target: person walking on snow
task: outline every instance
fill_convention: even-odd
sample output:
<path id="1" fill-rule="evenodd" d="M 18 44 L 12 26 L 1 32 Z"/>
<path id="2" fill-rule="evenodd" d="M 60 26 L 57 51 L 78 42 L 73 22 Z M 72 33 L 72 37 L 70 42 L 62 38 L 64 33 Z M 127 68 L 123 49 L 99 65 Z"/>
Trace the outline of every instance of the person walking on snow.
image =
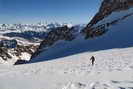
<path id="1" fill-rule="evenodd" d="M 93 55 L 90 59 L 92 63 L 92 67 L 93 66 L 95 61 L 95 57 Z"/>

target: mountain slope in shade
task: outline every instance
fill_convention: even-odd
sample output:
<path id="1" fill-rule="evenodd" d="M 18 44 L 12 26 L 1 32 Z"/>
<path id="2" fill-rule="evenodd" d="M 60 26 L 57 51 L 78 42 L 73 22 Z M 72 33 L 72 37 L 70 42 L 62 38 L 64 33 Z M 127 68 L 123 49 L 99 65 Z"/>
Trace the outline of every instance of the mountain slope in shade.
<path id="1" fill-rule="evenodd" d="M 34 62 L 50 60 L 57 58 L 69 56 L 74 55 L 85 52 L 87 52 L 110 49 L 117 48 L 123 48 L 132 47 L 133 45 L 132 33 L 133 33 L 132 21 L 133 19 L 133 10 L 131 7 L 130 9 L 124 10 L 117 12 L 113 12 L 107 17 L 100 21 L 96 24 L 92 26 L 94 28 L 90 30 L 88 30 L 87 26 L 86 28 L 85 28 L 87 36 L 89 35 L 88 40 L 84 39 L 84 34 L 80 33 L 78 35 L 74 40 L 70 41 L 62 41 L 62 40 L 57 42 L 49 48 L 45 49 L 45 46 L 43 49 L 43 45 L 41 45 L 42 47 L 42 53 L 36 57 L 31 60 L 30 62 Z M 87 34 L 90 33 L 92 34 Z M 43 50 L 44 48 L 44 52 Z"/>

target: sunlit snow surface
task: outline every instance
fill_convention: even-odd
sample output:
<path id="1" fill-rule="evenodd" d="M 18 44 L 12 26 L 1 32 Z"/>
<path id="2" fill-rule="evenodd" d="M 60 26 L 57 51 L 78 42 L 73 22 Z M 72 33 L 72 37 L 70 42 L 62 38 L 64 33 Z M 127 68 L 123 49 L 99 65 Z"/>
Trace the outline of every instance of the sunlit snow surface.
<path id="1" fill-rule="evenodd" d="M 133 48 L 127 48 L 123 49 L 114 49 L 102 51 L 88 53 L 88 52 L 63 58 L 61 58 L 57 60 L 55 60 L 44 62 L 29 64 L 17 66 L 11 66 L 1 65 L 0 72 L 0 88 L 3 89 L 106 89 L 132 89 L 133 87 L 133 59 L 132 61 L 133 55 L 132 56 L 133 50 Z M 95 65 L 92 67 L 90 59 L 89 58 L 93 55 L 96 57 Z"/>
<path id="2" fill-rule="evenodd" d="M 56 44 L 51 48 L 47 51 L 41 54 L 36 58 L 34 59 L 34 63 L 16 66 L 14 66 L 0 65 L 0 89 L 133 89 L 133 40 L 132 36 L 133 32 L 133 25 L 132 27 L 133 20 L 133 16 L 130 16 L 130 17 L 111 27 L 109 32 L 106 34 L 98 38 L 89 40 L 86 40 L 78 38 L 76 39 L 68 45 L 66 45 L 68 44 L 63 42 L 64 46 L 62 47 L 58 43 Z M 91 65 L 91 61 L 90 60 L 91 56 L 95 56 L 96 60 L 94 66 Z M 52 55 L 54 59 L 55 54 L 57 56 L 55 59 L 47 61 L 42 61 L 46 58 L 51 58 Z M 67 49 L 67 47 L 71 48 L 75 48 L 73 50 Z M 56 47 L 60 47 L 60 50 L 54 50 L 58 48 Z M 82 51 L 76 51 L 74 50 L 80 49 Z M 75 52 L 70 55 L 71 51 Z M 64 53 L 62 57 L 61 53 Z M 41 60 L 40 62 L 37 60 Z"/>

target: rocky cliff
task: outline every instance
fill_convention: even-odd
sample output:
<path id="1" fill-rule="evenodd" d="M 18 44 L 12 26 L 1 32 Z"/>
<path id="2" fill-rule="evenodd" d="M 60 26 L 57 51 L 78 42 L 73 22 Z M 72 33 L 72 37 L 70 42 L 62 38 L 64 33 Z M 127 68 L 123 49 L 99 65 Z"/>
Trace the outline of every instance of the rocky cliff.
<path id="1" fill-rule="evenodd" d="M 87 26 L 90 27 L 88 26 L 93 26 L 95 24 L 99 21 L 103 19 L 109 15 L 113 12 L 118 12 L 119 11 L 126 10 L 133 6 L 133 0 L 104 0 L 101 5 L 98 12 L 89 23 Z"/>
<path id="2" fill-rule="evenodd" d="M 40 54 L 42 51 L 48 50 L 48 48 L 52 46 L 57 42 L 61 40 L 67 41 L 71 41 L 76 38 L 76 35 L 79 30 L 80 27 L 79 26 L 78 30 L 74 28 L 76 28 L 77 27 L 73 27 L 69 28 L 68 26 L 62 26 L 64 27 L 59 27 L 55 28 L 47 34 L 47 35 L 41 43 L 39 47 L 35 53 L 33 54 L 31 58 L 33 58 Z"/>
<path id="3" fill-rule="evenodd" d="M 85 32 L 87 34 L 85 38 L 86 38 L 86 39 L 95 37 L 103 35 L 103 34 L 109 30 L 108 28 L 112 25 L 116 24 L 117 23 L 122 20 L 123 20 L 132 15 L 133 15 L 133 12 L 127 13 L 126 11 L 125 14 L 121 13 L 123 14 L 123 16 L 121 15 L 122 17 L 111 20 L 106 21 L 106 23 L 104 20 L 104 23 L 99 24 L 100 22 L 101 21 L 107 18 L 113 13 L 115 13 L 129 10 L 129 9 L 133 7 L 133 0 L 103 0 L 103 1 L 99 9 L 98 13 L 96 13 L 96 14 L 86 27 L 84 28 L 83 32 Z"/>
<path id="4" fill-rule="evenodd" d="M 31 55 L 35 52 L 38 46 L 38 45 L 31 44 L 29 45 L 22 45 L 17 42 L 17 40 L 13 39 L 12 40 L 6 39 L 1 39 L 0 42 L 0 63 L 4 63 L 2 64 L 6 63 L 13 64 L 18 60 L 28 60 L 26 61 L 30 60 Z"/>

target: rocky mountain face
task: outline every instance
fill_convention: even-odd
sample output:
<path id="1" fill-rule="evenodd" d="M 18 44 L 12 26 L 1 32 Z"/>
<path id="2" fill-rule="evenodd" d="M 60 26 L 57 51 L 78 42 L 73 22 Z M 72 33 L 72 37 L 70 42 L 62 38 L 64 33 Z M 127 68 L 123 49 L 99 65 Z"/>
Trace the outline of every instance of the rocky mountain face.
<path id="1" fill-rule="evenodd" d="M 3 63 L 10 62 L 11 64 L 17 61 L 18 60 L 28 60 L 26 61 L 30 60 L 31 55 L 35 52 L 38 46 L 33 44 L 27 45 L 23 46 L 25 45 L 21 45 L 16 41 L 18 40 L 12 39 L 13 40 L 4 39 L 0 41 L 0 63 Z"/>
<path id="2" fill-rule="evenodd" d="M 108 31 L 108 27 L 117 23 L 121 20 L 123 20 L 132 15 L 133 15 L 133 13 L 130 13 L 118 19 L 113 20 L 113 21 L 102 24 L 98 24 L 97 26 L 93 26 L 95 25 L 99 22 L 101 21 L 110 15 L 114 12 L 126 11 L 127 10 L 131 8 L 132 6 L 133 8 L 133 0 L 103 0 L 103 1 L 98 12 L 89 23 L 83 31 L 88 34 L 86 35 L 85 39 L 86 37 L 86 39 L 94 37 L 100 36 L 106 32 Z"/>
<path id="3" fill-rule="evenodd" d="M 77 32 L 79 29 L 79 27 L 77 31 L 76 27 L 72 27 L 70 28 L 67 26 L 62 26 L 64 27 L 59 27 L 55 28 L 49 32 L 42 42 L 41 43 L 39 47 L 35 53 L 33 54 L 31 58 L 33 58 L 40 54 L 41 52 L 46 50 L 57 42 L 61 40 L 67 41 L 71 41 L 75 39 L 78 32 Z"/>
<path id="4" fill-rule="evenodd" d="M 104 0 L 102 3 L 98 13 L 97 13 L 87 26 L 90 27 L 88 26 L 93 26 L 95 24 L 99 21 L 103 19 L 109 15 L 113 12 L 118 11 L 126 10 L 133 6 L 133 0 Z"/>

